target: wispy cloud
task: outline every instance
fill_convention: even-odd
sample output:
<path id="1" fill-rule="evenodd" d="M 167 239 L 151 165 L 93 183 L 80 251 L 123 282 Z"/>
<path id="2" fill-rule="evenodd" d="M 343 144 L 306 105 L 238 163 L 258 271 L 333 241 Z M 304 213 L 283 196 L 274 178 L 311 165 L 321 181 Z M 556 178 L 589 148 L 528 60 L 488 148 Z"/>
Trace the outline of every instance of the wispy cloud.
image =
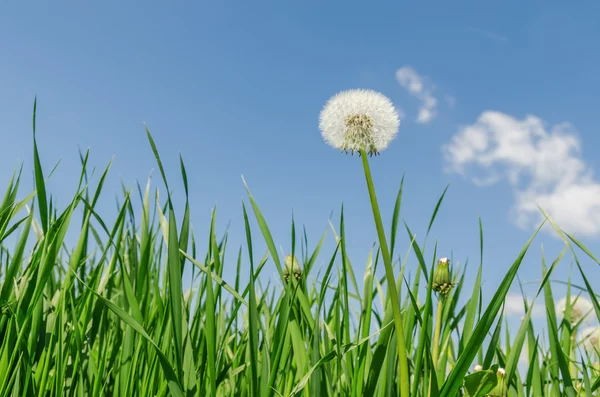
<path id="1" fill-rule="evenodd" d="M 424 77 L 420 75 L 410 66 L 404 66 L 396 71 L 396 78 L 399 84 L 409 92 L 413 96 L 420 100 L 421 104 L 417 117 L 417 122 L 423 124 L 429 124 L 437 115 L 436 106 L 437 108 L 438 101 L 433 95 L 434 86 Z"/>
<path id="2" fill-rule="evenodd" d="M 490 39 L 501 42 L 508 42 L 508 38 L 507 37 L 497 33 L 489 30 L 471 26 L 467 26 L 467 30 L 471 31 L 472 32 L 477 33 Z"/>
<path id="3" fill-rule="evenodd" d="M 525 229 L 539 224 L 542 217 L 537 205 L 546 210 L 557 224 L 568 232 L 586 235 L 600 235 L 600 185 L 593 175 L 593 171 L 584 161 L 581 154 L 581 144 L 576 130 L 568 123 L 557 124 L 548 129 L 540 118 L 530 115 L 521 120 L 499 111 L 484 111 L 473 124 L 462 127 L 442 149 L 444 154 L 447 170 L 468 176 L 473 182 L 482 185 L 496 183 L 501 180 L 507 180 L 512 187 L 514 194 L 513 217 L 518 226 Z M 480 176 L 473 176 L 473 171 L 480 171 Z"/>

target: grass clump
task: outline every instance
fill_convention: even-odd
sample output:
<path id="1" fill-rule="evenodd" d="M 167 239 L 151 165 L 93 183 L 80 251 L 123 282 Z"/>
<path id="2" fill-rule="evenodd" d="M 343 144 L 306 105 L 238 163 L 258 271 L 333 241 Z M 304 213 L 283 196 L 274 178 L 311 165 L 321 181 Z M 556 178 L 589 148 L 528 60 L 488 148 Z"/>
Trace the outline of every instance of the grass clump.
<path id="1" fill-rule="evenodd" d="M 242 206 L 246 242 L 234 257 L 225 256 L 228 235 L 216 236 L 216 212 L 212 217 L 203 256 L 191 230 L 186 168 L 181 161 L 181 172 L 186 198 L 181 218 L 176 218 L 174 205 L 169 193 L 163 201 L 150 194 L 150 184 L 139 190 L 139 203 L 131 191 L 124 191 L 115 219 L 102 219 L 95 210 L 111 165 L 106 168 L 94 187 L 87 179 L 87 153 L 82 155 L 82 169 L 75 195 L 63 210 L 56 208 L 47 190 L 36 142 L 34 105 L 34 153 L 35 191 L 19 200 L 20 172 L 9 181 L 0 211 L 0 396 L 471 396 L 596 396 L 600 385 L 597 329 L 582 330 L 583 316 L 574 290 L 589 294 L 587 318 L 600 318 L 600 307 L 596 295 L 579 262 L 577 251 L 599 263 L 587 247 L 552 224 L 565 241 L 565 250 L 548 265 L 542 256 L 542 278 L 535 297 L 543 298 L 546 308 L 547 335 L 535 332 L 532 319 L 534 303 L 523 299 L 525 315 L 516 335 L 511 336 L 503 315 L 504 301 L 538 229 L 516 257 L 490 301 L 482 302 L 483 230 L 480 222 L 480 261 L 474 284 L 467 286 L 462 282 L 466 273 L 436 251 L 427 252 L 405 225 L 417 263 L 394 263 L 402 194 L 402 182 L 397 196 L 387 238 L 380 214 L 365 147 L 347 147 L 349 140 L 335 135 L 341 149 L 361 154 L 379 242 L 365 265 L 360 289 L 346 249 L 343 210 L 337 227 L 331 226 L 336 245 L 332 252 L 322 252 L 324 234 L 315 247 L 308 247 L 306 235 L 298 238 L 293 220 L 291 226 L 291 254 L 281 258 L 264 216 L 247 186 L 248 200 Z M 557 318 L 550 276 L 568 251 L 572 254 L 585 286 L 569 285 L 566 303 Z M 276 284 L 261 285 L 261 271 L 270 260 L 276 266 L 280 278 Z M 167 190 L 170 186 L 150 131 L 146 133 Z M 186 266 L 193 268 L 191 288 L 185 290 L 183 273 Z M 65 235 L 76 229 L 76 244 L 67 245 Z M 445 195 L 444 191 L 431 216 L 430 230 Z M 264 255 L 255 251 L 258 239 L 268 247 Z M 382 261 L 387 276 L 380 280 L 375 275 Z M 526 356 L 528 364 L 524 371 L 518 371 L 518 361 Z M 390 142 L 372 137 L 365 141 L 373 151 L 375 142 Z M 325 258 L 326 268 L 314 269 L 317 258 Z M 410 283 L 404 275 L 408 265 L 415 275 Z M 74 214 L 82 214 L 82 224 L 73 223 Z M 224 270 L 235 271 L 233 279 L 225 279 Z M 10 235 L 16 242 L 7 247 Z M 508 347 L 500 346 L 504 335 Z M 249 282 L 240 281 L 244 272 Z"/>

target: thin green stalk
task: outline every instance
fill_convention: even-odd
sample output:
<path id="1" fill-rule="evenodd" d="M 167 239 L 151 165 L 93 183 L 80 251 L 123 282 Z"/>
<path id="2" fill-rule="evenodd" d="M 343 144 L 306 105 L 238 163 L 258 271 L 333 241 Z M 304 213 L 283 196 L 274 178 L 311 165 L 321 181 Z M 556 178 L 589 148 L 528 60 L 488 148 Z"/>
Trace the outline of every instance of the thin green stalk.
<path id="1" fill-rule="evenodd" d="M 575 328 L 570 336 L 569 355 L 570 360 L 569 361 L 569 366 L 571 377 L 574 378 L 576 377 L 577 370 L 575 365 L 576 359 L 575 344 L 576 346 L 576 330 Z"/>
<path id="2" fill-rule="evenodd" d="M 440 296 L 438 300 L 437 310 L 436 317 L 436 321 L 433 339 L 433 344 L 432 359 L 434 367 L 434 371 L 438 372 L 437 371 L 438 367 L 439 349 L 439 342 L 441 330 L 442 315 L 443 307 L 443 303 L 444 297 Z"/>
<path id="3" fill-rule="evenodd" d="M 385 268 L 388 287 L 388 292 L 392 306 L 396 331 L 400 374 L 400 396 L 409 396 L 409 385 L 410 385 L 407 354 L 404 337 L 403 325 L 400 306 L 400 298 L 397 292 L 392 264 L 379 208 L 376 196 L 367 156 L 365 150 L 361 150 L 360 152 L 371 203 L 374 218 Z"/>

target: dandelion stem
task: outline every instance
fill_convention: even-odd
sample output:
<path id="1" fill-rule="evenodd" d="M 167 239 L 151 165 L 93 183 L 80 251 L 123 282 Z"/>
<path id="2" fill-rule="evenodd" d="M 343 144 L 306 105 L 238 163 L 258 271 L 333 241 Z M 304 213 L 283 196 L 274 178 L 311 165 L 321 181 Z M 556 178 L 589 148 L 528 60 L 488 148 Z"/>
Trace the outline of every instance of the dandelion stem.
<path id="1" fill-rule="evenodd" d="M 575 378 L 577 370 L 575 365 L 576 359 L 575 349 L 576 339 L 576 329 L 574 329 L 570 337 L 569 352 L 569 367 L 571 378 Z"/>
<path id="2" fill-rule="evenodd" d="M 439 342 L 441 331 L 443 304 L 444 297 L 440 296 L 438 300 L 435 329 L 434 334 L 433 341 L 432 362 L 433 360 L 434 369 L 437 373 L 438 366 L 439 352 Z"/>
<path id="3" fill-rule="evenodd" d="M 397 339 L 400 376 L 400 396 L 409 397 L 409 386 L 410 382 L 409 377 L 408 364 L 406 347 L 404 337 L 404 331 L 400 306 L 400 298 L 397 291 L 392 264 L 379 208 L 366 152 L 365 150 L 361 150 L 360 152 L 371 203 L 372 209 L 385 268 L 388 287 L 388 293 L 392 305 Z"/>

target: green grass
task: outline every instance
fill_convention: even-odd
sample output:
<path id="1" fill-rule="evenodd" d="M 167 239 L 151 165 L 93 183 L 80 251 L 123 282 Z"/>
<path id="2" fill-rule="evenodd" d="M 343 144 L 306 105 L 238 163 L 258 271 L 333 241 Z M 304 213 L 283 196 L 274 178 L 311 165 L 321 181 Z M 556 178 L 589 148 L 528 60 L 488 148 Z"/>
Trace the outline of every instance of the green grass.
<path id="1" fill-rule="evenodd" d="M 546 304 L 546 332 L 536 332 L 532 318 L 534 305 L 524 298 L 525 319 L 516 331 L 507 327 L 502 306 L 509 289 L 518 287 L 516 275 L 539 229 L 516 255 L 489 302 L 482 302 L 481 282 L 485 274 L 483 225 L 481 221 L 479 262 L 472 284 L 465 284 L 466 267 L 451 269 L 454 286 L 443 299 L 432 288 L 437 260 L 445 255 L 417 240 L 409 225 L 401 225 L 402 179 L 390 221 L 381 218 L 367 157 L 362 157 L 374 219 L 379 238 L 366 263 L 355 263 L 348 257 L 345 240 L 344 216 L 311 247 L 291 221 L 290 255 L 299 259 L 300 275 L 288 271 L 264 216 L 249 187 L 240 211 L 244 221 L 245 245 L 233 248 L 238 256 L 229 256 L 227 234 L 217 236 L 217 211 L 213 210 L 207 241 L 197 242 L 191 228 L 186 168 L 180 158 L 186 205 L 177 211 L 169 194 L 161 199 L 148 185 L 122 194 L 117 215 L 112 219 L 101 218 L 95 210 L 109 174 L 110 163 L 92 187 L 88 182 L 87 153 L 81 155 L 82 168 L 77 191 L 65 208 L 58 208 L 48 190 L 35 137 L 35 105 L 33 126 L 35 191 L 20 193 L 21 171 L 10 180 L 0 207 L 0 396 L 409 396 L 505 395 L 498 383 L 497 368 L 506 370 L 507 396 L 591 396 L 600 393 L 599 355 L 577 344 L 582 324 L 571 322 L 571 307 L 567 307 L 564 317 L 555 315 L 552 272 L 571 255 L 584 285 L 568 284 L 570 295 L 586 294 L 593 303 L 592 318 L 600 318 L 600 303 L 579 261 L 584 256 L 600 265 L 593 253 L 547 218 L 546 222 L 564 239 L 564 252 L 550 260 L 541 255 L 537 297 Z M 147 129 L 149 148 L 154 153 L 167 193 L 170 184 L 151 134 Z M 263 268 L 268 264 L 275 265 L 280 279 L 264 286 Z M 406 233 L 412 244 L 403 248 L 403 262 L 394 260 L 401 249 L 395 245 L 400 233 Z M 447 191 L 443 190 L 427 226 L 428 236 Z M 185 289 L 184 268 L 192 268 L 192 289 Z M 529 364 L 520 372 L 517 362 L 525 354 Z M 328 238 L 336 244 L 329 253 L 323 249 Z M 67 232 L 75 233 L 75 244 L 66 244 Z M 375 272 L 383 266 L 386 276 L 378 280 Z M 481 371 L 473 372 L 475 363 L 483 366 Z M 257 247 L 267 246 L 266 252 L 257 252 Z M 72 220 L 82 214 L 81 224 Z"/>

